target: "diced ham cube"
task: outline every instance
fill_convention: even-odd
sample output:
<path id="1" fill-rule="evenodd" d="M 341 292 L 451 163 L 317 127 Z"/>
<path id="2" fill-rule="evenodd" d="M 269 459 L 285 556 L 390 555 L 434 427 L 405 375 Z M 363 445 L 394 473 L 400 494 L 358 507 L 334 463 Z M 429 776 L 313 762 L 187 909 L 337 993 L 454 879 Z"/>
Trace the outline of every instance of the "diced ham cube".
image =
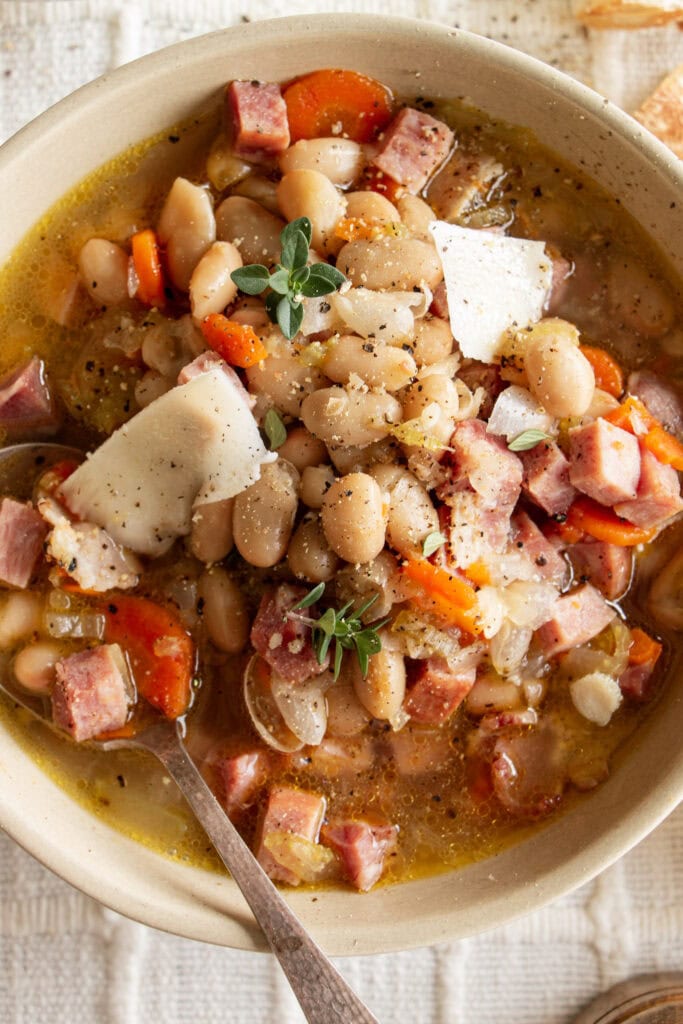
<path id="1" fill-rule="evenodd" d="M 552 582 L 560 586 L 567 575 L 567 564 L 562 556 L 552 543 L 548 540 L 526 512 L 519 511 L 512 517 L 513 535 L 513 546 L 524 553 L 534 566 L 541 579 Z"/>
<path id="2" fill-rule="evenodd" d="M 268 766 L 268 756 L 265 751 L 255 750 L 222 758 L 216 765 L 216 770 L 219 780 L 222 803 L 229 817 L 236 817 L 251 803 L 253 798 L 265 780 Z"/>
<path id="3" fill-rule="evenodd" d="M 125 662 L 118 644 L 110 644 L 95 647 L 69 656 L 56 663 L 56 681 L 52 694 L 52 714 L 55 724 L 69 733 L 77 741 L 83 741 L 120 728 L 126 723 L 131 702 L 130 686 L 125 673 Z"/>
<path id="4" fill-rule="evenodd" d="M 333 822 L 323 827 L 321 837 L 324 844 L 330 846 L 340 859 L 345 876 L 359 891 L 368 891 L 379 879 L 383 873 L 386 856 L 393 851 L 396 846 L 398 827 L 388 824 L 373 824 L 364 820 L 351 820 L 349 821 Z"/>
<path id="5" fill-rule="evenodd" d="M 614 506 L 617 514 L 638 526 L 647 529 L 661 526 L 683 509 L 683 502 L 681 498 L 679 476 L 674 468 L 661 462 L 641 445 L 641 470 L 635 499 L 623 501 Z"/>
<path id="6" fill-rule="evenodd" d="M 287 614 L 307 593 L 306 588 L 284 584 L 265 592 L 251 629 L 251 641 L 254 648 L 279 676 L 292 683 L 300 683 L 325 671 L 329 663 L 329 656 L 320 664 L 312 647 L 310 627 L 294 618 L 288 618 Z M 306 616 L 313 619 L 317 618 L 315 606 L 306 609 Z"/>
<path id="7" fill-rule="evenodd" d="M 570 444 L 570 482 L 578 489 L 603 505 L 609 506 L 635 498 L 640 474 L 640 452 L 637 437 L 601 418 L 569 430 Z"/>
<path id="8" fill-rule="evenodd" d="M 643 663 L 628 665 L 619 678 L 619 686 L 624 697 L 636 703 L 643 703 L 649 700 L 653 695 L 655 688 L 654 684 L 655 680 L 653 676 L 657 660 L 656 658 Z"/>
<path id="9" fill-rule="evenodd" d="M 573 566 L 576 578 L 583 582 L 590 582 L 608 600 L 616 600 L 624 594 L 630 585 L 633 569 L 633 553 L 631 548 L 598 541 L 589 541 L 572 545 L 567 551 Z"/>
<path id="10" fill-rule="evenodd" d="M 439 657 L 432 657 L 427 659 L 408 663 L 407 693 L 402 707 L 412 720 L 424 724 L 438 725 L 446 721 L 456 710 L 473 687 L 476 676 L 476 666 L 455 671 L 451 670 L 446 659 Z"/>
<path id="11" fill-rule="evenodd" d="M 541 726 L 506 735 L 497 740 L 493 749 L 490 765 L 493 792 L 504 808 L 515 817 L 523 819 L 537 818 L 550 812 L 561 799 L 567 780 L 567 767 L 560 733 L 550 721 Z"/>
<path id="12" fill-rule="evenodd" d="M 354 737 L 346 736 L 341 738 L 326 736 L 319 745 L 310 748 L 309 762 L 315 770 L 321 772 L 328 779 L 343 778 L 366 773 L 372 768 L 375 758 L 373 738 L 366 734 Z"/>
<path id="13" fill-rule="evenodd" d="M 372 159 L 372 163 L 382 172 L 414 194 L 421 190 L 434 172 L 445 160 L 453 143 L 454 135 L 448 126 L 425 113 L 411 108 L 404 108 L 396 117 L 384 134 L 379 151 Z"/>
<path id="14" fill-rule="evenodd" d="M 522 488 L 529 498 L 549 515 L 565 514 L 577 493 L 569 478 L 569 462 L 555 441 L 544 441 L 528 451 L 519 454 L 523 467 L 523 475 Z"/>
<path id="15" fill-rule="evenodd" d="M 679 440 L 683 440 L 683 396 L 671 385 L 666 384 L 655 374 L 648 371 L 641 370 L 631 374 L 628 379 L 627 386 L 628 393 L 638 398 L 653 416 L 661 422 L 665 429 L 674 434 Z"/>
<path id="16" fill-rule="evenodd" d="M 234 132 L 233 139 L 233 148 L 236 155 L 248 161 L 257 162 L 268 159 L 284 151 L 289 146 L 290 138 L 286 105 L 277 84 L 254 81 L 233 81 L 227 88 L 227 101 Z"/>
<path id="17" fill-rule="evenodd" d="M 487 559 L 494 553 L 501 553 L 508 546 L 510 529 L 510 506 L 501 505 L 497 508 L 488 508 L 480 495 L 469 489 L 449 493 L 449 487 L 447 483 L 437 489 L 437 496 L 448 504 L 447 534 L 449 541 L 449 548 L 453 561 L 458 567 L 465 568 L 474 562 Z"/>
<path id="18" fill-rule="evenodd" d="M 258 861 L 272 880 L 292 885 L 298 885 L 302 879 L 290 869 L 279 863 L 268 849 L 264 841 L 270 833 L 288 833 L 298 836 L 313 843 L 317 842 L 326 807 L 326 799 L 320 795 L 289 787 L 275 787 L 270 792 L 265 810 L 260 821 L 255 842 L 255 850 Z"/>
<path id="19" fill-rule="evenodd" d="M 616 612 L 607 604 L 598 591 L 589 584 L 585 584 L 559 598 L 554 606 L 552 618 L 538 629 L 535 635 L 537 644 L 543 653 L 548 658 L 587 642 L 600 633 L 611 622 Z"/>
<path id="20" fill-rule="evenodd" d="M 564 300 L 567 296 L 569 290 L 568 283 L 572 276 L 574 269 L 574 264 L 560 254 L 552 254 L 552 277 L 550 293 L 545 310 L 549 316 L 557 316 Z"/>
<path id="21" fill-rule="evenodd" d="M 48 528 L 41 516 L 31 505 L 18 502 L 8 497 L 0 500 L 0 582 L 5 584 L 23 589 L 28 585 L 42 551 Z"/>
<path id="22" fill-rule="evenodd" d="M 452 156 L 434 179 L 429 188 L 427 199 L 439 219 L 454 222 L 470 210 L 485 203 L 488 191 L 503 172 L 503 167 L 494 156 L 486 154 L 475 154 L 462 149 L 456 149 Z"/>
<path id="23" fill-rule="evenodd" d="M 444 730 L 415 726 L 410 723 L 397 732 L 391 732 L 387 739 L 392 758 L 400 775 L 405 776 L 416 776 L 446 768 L 450 764 L 453 751 L 449 737 Z"/>
<path id="24" fill-rule="evenodd" d="M 9 439 L 16 439 L 38 432 L 44 435 L 54 432 L 58 425 L 59 420 L 46 379 L 44 364 L 37 356 L 33 356 L 30 360 L 11 373 L 0 382 L 0 425 Z"/>
<path id="25" fill-rule="evenodd" d="M 430 313 L 449 322 L 449 311 L 447 299 L 447 294 L 445 281 L 441 281 L 437 286 L 433 293 L 432 303 L 430 307 Z"/>
<path id="26" fill-rule="evenodd" d="M 453 478 L 456 482 L 465 481 L 480 495 L 486 508 L 512 510 L 520 495 L 522 480 L 522 465 L 517 455 L 510 451 L 502 438 L 487 432 L 486 424 L 478 418 L 457 423 L 451 442 L 454 463 Z"/>
<path id="27" fill-rule="evenodd" d="M 479 388 L 483 388 L 484 394 L 478 415 L 482 419 L 488 419 L 498 396 L 505 387 L 505 383 L 502 379 L 500 369 L 497 365 L 484 363 L 477 360 L 468 359 L 464 361 L 458 372 L 458 379 L 464 382 L 473 393 Z"/>

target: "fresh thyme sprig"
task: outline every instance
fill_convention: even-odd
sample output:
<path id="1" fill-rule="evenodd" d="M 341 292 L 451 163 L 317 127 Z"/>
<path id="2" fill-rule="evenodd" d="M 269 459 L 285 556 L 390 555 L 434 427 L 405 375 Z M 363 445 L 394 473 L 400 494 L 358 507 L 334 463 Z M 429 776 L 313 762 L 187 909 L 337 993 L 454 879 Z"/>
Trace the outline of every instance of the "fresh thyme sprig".
<path id="1" fill-rule="evenodd" d="M 350 601 L 337 610 L 329 606 L 317 620 L 296 613 L 311 606 L 321 598 L 325 589 L 325 583 L 321 582 L 289 611 L 288 615 L 310 626 L 312 630 L 312 644 L 319 664 L 323 664 L 333 639 L 335 643 L 333 669 L 333 679 L 337 679 L 340 672 L 344 650 L 351 650 L 355 651 L 363 677 L 367 676 L 369 665 L 369 658 L 382 650 L 382 644 L 378 632 L 390 619 L 385 619 L 380 622 L 367 626 L 362 623 L 362 615 L 375 603 L 379 595 L 375 594 L 349 616 L 349 612 L 354 602 Z"/>
<path id="2" fill-rule="evenodd" d="M 231 277 L 243 293 L 256 296 L 267 289 L 271 289 L 265 300 L 265 307 L 271 322 L 277 323 L 286 338 L 292 339 L 300 328 L 304 317 L 303 299 L 322 296 L 335 291 L 346 281 L 345 275 L 325 262 L 307 266 L 312 234 L 312 227 L 309 218 L 301 217 L 287 224 L 281 233 L 281 261 L 271 273 L 265 265 L 251 264 L 232 271 Z"/>

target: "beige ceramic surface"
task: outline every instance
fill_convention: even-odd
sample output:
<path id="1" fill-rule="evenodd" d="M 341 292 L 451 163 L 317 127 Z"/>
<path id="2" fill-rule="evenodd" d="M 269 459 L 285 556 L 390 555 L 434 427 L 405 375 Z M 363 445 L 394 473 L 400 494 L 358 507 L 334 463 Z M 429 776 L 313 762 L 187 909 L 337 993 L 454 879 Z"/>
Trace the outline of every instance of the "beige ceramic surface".
<path id="1" fill-rule="evenodd" d="M 540 139 L 616 193 L 670 257 L 683 277 L 683 172 L 678 162 L 637 124 L 584 87 L 526 56 L 469 34 L 407 20 L 339 15 L 286 19 L 244 26 L 174 46 L 126 67 L 76 92 L 22 131 L 0 150 L 0 195 L 6 198 L 0 228 L 0 262 L 7 256 L 32 222 L 81 177 L 130 145 L 218 100 L 226 78 L 283 79 L 315 67 L 343 66 L 371 74 L 405 94 L 464 96 L 497 117 L 532 128 Z M 347 954 L 399 950 L 464 936 L 495 926 L 553 899 L 592 877 L 630 848 L 672 810 L 683 793 L 683 700 L 675 680 L 622 764 L 598 792 L 527 841 L 497 857 L 455 873 L 360 895 L 347 892 L 290 894 L 293 907 L 329 954 Z M 73 802 L 40 772 L 8 733 L 0 729 L 0 824 L 23 846 L 69 882 L 127 916 L 180 935 L 241 948 L 264 948 L 238 890 L 229 879 L 168 861 L 112 831 Z"/>

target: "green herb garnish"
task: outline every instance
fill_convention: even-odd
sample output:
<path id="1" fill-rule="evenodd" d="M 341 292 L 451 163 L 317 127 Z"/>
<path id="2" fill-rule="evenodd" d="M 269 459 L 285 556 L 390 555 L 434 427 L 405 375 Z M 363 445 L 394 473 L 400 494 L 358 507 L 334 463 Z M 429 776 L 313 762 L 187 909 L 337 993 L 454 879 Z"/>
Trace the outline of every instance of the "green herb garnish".
<path id="1" fill-rule="evenodd" d="M 423 544 L 422 553 L 425 558 L 427 558 L 447 542 L 447 538 L 439 530 L 428 534 L 425 538 Z"/>
<path id="2" fill-rule="evenodd" d="M 272 452 L 280 447 L 285 441 L 287 437 L 287 431 L 282 419 L 278 412 L 274 408 L 270 408 L 265 415 L 263 423 L 263 429 L 268 439 L 269 447 Z"/>
<path id="3" fill-rule="evenodd" d="M 532 428 L 524 431 L 512 439 L 508 444 L 508 450 L 515 452 L 528 451 L 543 441 L 553 440 L 551 436 L 541 430 Z"/>
<path id="4" fill-rule="evenodd" d="M 271 322 L 277 323 L 286 339 L 292 339 L 301 327 L 304 314 L 302 302 L 304 298 L 320 297 L 335 291 L 346 281 L 345 275 L 325 262 L 307 266 L 312 234 L 312 227 L 309 218 L 301 217 L 289 223 L 281 232 L 281 261 L 271 273 L 266 266 L 258 264 L 247 265 L 232 272 L 231 279 L 246 294 L 257 295 L 270 288 L 270 292 L 264 302 Z"/>
<path id="5" fill-rule="evenodd" d="M 349 616 L 353 601 L 349 602 L 338 610 L 328 607 L 317 620 L 292 613 L 308 608 L 317 602 L 324 592 L 325 582 L 319 584 L 291 609 L 287 614 L 310 626 L 312 630 L 312 644 L 319 664 L 323 663 L 328 653 L 331 643 L 335 641 L 333 679 L 337 679 L 340 671 L 344 650 L 354 650 L 364 678 L 367 674 L 370 656 L 381 652 L 382 646 L 378 632 L 389 620 L 388 618 L 368 626 L 363 625 L 361 617 L 375 602 L 379 597 L 376 593 Z"/>

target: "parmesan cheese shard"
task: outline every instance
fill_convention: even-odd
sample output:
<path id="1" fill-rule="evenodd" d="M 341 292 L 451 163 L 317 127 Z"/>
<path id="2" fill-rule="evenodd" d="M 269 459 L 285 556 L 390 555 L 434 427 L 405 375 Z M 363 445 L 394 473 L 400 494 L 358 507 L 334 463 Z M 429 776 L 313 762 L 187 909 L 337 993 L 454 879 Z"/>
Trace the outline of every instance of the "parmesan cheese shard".
<path id="1" fill-rule="evenodd" d="M 644 102 L 634 115 L 637 120 L 670 148 L 679 158 L 683 159 L 683 66 L 682 64 L 662 80 L 655 90 Z"/>
<path id="2" fill-rule="evenodd" d="M 552 261 L 545 251 L 545 242 L 527 240 L 461 227 L 442 221 L 434 221 L 429 225 L 443 269 L 451 328 L 464 356 L 489 363 L 497 360 L 501 351 L 504 332 L 511 328 L 522 329 L 541 319 L 552 281 Z"/>
<path id="3" fill-rule="evenodd" d="M 633 29 L 663 25 L 669 22 L 683 19 L 683 6 L 676 0 L 573 0 L 573 12 L 575 17 L 591 28 L 620 28 Z"/>
<path id="4" fill-rule="evenodd" d="M 265 450 L 245 392 L 235 375 L 226 371 L 221 363 L 215 364 L 155 400 L 105 441 L 62 485 L 61 496 L 71 513 L 83 520 L 102 526 L 115 541 L 138 553 L 153 556 L 166 552 L 176 538 L 190 533 L 193 510 L 198 506 L 233 497 L 259 478 L 261 465 L 276 460 L 276 455 Z"/>

